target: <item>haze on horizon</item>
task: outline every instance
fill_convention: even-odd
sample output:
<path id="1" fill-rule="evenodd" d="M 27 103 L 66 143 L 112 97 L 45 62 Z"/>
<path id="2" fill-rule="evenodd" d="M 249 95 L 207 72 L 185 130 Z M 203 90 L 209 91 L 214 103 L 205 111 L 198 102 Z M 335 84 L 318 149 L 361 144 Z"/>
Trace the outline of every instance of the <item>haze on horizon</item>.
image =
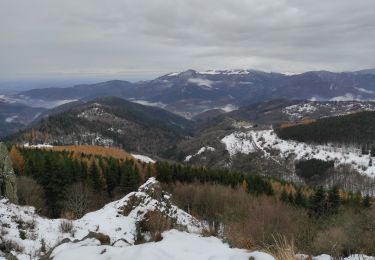
<path id="1" fill-rule="evenodd" d="M 113 78 L 146 79 L 174 71 L 181 71 L 191 68 L 199 70 L 231 68 L 248 68 L 268 71 L 285 72 L 302 72 L 311 70 L 349 71 L 375 67 L 375 51 L 374 47 L 375 39 L 375 2 L 371 0 L 356 1 L 346 0 L 316 1 L 294 0 L 135 0 L 114 1 L 82 0 L 50 1 L 46 0 L 2 0 L 0 4 L 0 78 L 14 79 L 21 78 L 56 77 L 71 78 L 83 76 L 102 78 Z"/>

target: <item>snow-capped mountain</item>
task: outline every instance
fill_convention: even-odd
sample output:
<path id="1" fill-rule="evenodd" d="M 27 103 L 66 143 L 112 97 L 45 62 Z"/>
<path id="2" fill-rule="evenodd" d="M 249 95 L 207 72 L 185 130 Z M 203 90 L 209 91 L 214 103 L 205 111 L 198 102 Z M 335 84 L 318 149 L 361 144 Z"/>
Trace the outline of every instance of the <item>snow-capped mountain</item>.
<path id="1" fill-rule="evenodd" d="M 145 104 L 162 107 L 170 111 L 190 117 L 203 111 L 216 108 L 235 107 L 277 98 L 294 99 L 330 100 L 338 101 L 349 100 L 370 100 L 375 99 L 375 74 L 370 70 L 337 73 L 325 71 L 313 71 L 300 74 L 287 74 L 267 72 L 252 70 L 214 70 L 204 71 L 186 70 L 188 71 L 170 73 L 152 80 L 131 83 L 126 81 L 115 80 L 91 85 L 79 85 L 69 88 L 57 88 L 35 89 L 22 92 L 15 96 L 19 99 L 55 101 L 62 100 L 88 100 L 103 96 L 116 96 L 121 97 Z"/>

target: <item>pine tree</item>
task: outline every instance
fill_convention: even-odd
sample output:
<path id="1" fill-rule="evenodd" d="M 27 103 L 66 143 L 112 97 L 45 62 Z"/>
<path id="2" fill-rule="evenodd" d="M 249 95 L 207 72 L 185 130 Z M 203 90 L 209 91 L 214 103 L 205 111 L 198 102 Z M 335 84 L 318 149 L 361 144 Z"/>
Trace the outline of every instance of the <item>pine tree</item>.
<path id="1" fill-rule="evenodd" d="M 375 157 L 375 146 L 374 144 L 371 148 L 370 153 L 371 157 Z"/>
<path id="2" fill-rule="evenodd" d="M 368 155 L 369 153 L 368 147 L 365 145 L 364 145 L 361 147 L 362 155 Z"/>
<path id="3" fill-rule="evenodd" d="M 363 198 L 362 203 L 363 207 L 368 208 L 370 208 L 372 204 L 371 198 L 368 194 Z"/>
<path id="4" fill-rule="evenodd" d="M 297 189 L 297 190 L 294 197 L 294 202 L 296 206 L 302 207 L 306 207 L 306 199 L 303 194 L 301 190 L 302 189 Z"/>
<path id="5" fill-rule="evenodd" d="M 320 186 L 315 192 L 311 198 L 309 211 L 309 215 L 312 217 L 320 217 L 325 214 L 326 210 L 326 200 L 325 193 L 323 187 Z"/>
<path id="6" fill-rule="evenodd" d="M 327 211 L 332 214 L 337 214 L 341 201 L 339 193 L 339 189 L 336 187 L 331 188 L 328 193 L 327 206 Z"/>
<path id="7" fill-rule="evenodd" d="M 285 189 L 283 189 L 281 195 L 280 196 L 280 200 L 284 202 L 288 202 L 288 194 Z"/>
<path id="8" fill-rule="evenodd" d="M 288 197 L 288 202 L 293 205 L 295 202 L 294 201 L 294 197 L 292 192 L 289 192 Z"/>
<path id="9" fill-rule="evenodd" d="M 89 177 L 91 181 L 93 189 L 96 191 L 100 191 L 102 187 L 99 171 L 95 161 L 93 161 L 89 169 Z"/>
<path id="10" fill-rule="evenodd" d="M 125 193 L 126 194 L 133 191 L 137 190 L 139 182 L 139 174 L 138 169 L 136 165 L 134 165 L 133 161 L 126 161 L 123 166 L 122 169 L 121 182 L 120 180 L 121 191 Z"/>

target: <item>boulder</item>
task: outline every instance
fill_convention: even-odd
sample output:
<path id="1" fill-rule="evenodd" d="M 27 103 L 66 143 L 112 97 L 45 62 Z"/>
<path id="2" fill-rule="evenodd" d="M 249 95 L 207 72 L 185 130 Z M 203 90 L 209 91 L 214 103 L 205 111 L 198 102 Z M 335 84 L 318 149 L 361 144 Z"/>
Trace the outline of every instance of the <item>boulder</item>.
<path id="1" fill-rule="evenodd" d="M 16 176 L 13 169 L 12 164 L 6 145 L 2 143 L 0 143 L 0 196 L 3 196 L 9 199 L 10 202 L 17 203 L 18 201 L 17 195 Z"/>

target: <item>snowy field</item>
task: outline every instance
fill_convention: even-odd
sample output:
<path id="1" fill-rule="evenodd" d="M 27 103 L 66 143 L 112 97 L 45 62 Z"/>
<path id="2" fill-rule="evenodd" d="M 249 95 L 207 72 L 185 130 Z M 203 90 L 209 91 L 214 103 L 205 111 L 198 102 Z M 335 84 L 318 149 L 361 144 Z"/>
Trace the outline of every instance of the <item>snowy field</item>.
<path id="1" fill-rule="evenodd" d="M 120 248 L 108 246 L 100 246 L 97 240 L 87 240 L 77 244 L 73 243 L 64 244 L 56 248 L 52 254 L 54 260 L 80 260 L 84 259 L 97 260 L 118 260 L 123 259 L 146 260 L 209 260 L 213 259 L 222 260 L 248 260 L 252 256 L 256 260 L 275 260 L 271 255 L 259 252 L 249 252 L 245 250 L 232 248 L 217 238 L 213 237 L 203 237 L 199 235 L 182 232 L 175 230 L 171 230 L 163 233 L 163 239 L 159 242 L 148 243 Z"/>

